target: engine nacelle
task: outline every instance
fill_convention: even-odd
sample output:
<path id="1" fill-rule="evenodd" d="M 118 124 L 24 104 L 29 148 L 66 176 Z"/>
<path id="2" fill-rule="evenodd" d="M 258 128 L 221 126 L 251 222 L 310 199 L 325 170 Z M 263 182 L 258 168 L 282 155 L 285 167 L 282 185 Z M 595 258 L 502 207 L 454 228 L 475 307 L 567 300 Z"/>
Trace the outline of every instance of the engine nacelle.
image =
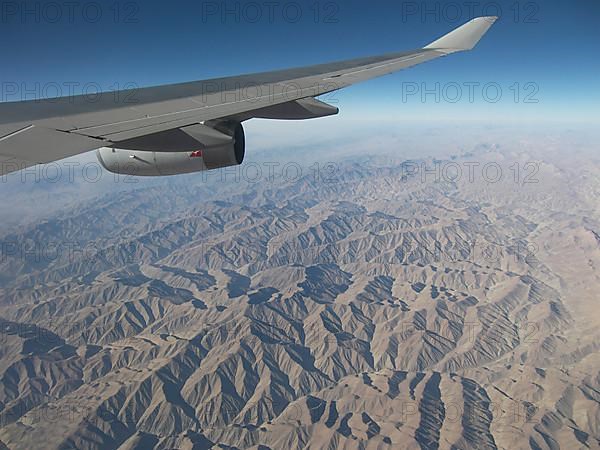
<path id="1" fill-rule="evenodd" d="M 161 176 L 183 174 L 209 170 L 242 164 L 245 154 L 245 135 L 241 123 L 233 122 L 217 122 L 196 125 L 154 134 L 119 143 L 117 148 L 102 148 L 97 150 L 96 154 L 101 165 L 107 170 L 113 173 L 138 176 Z M 163 151 L 156 151 L 159 147 Z"/>

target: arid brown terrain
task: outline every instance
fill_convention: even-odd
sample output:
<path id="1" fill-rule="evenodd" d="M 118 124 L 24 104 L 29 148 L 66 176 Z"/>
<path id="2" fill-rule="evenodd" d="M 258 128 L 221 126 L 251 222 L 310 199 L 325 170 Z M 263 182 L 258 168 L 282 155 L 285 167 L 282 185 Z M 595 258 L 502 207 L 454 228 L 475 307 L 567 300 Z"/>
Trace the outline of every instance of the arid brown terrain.
<path id="1" fill-rule="evenodd" d="M 567 131 L 533 137 L 512 135 L 504 141 L 483 131 L 476 142 L 461 149 L 453 144 L 409 161 L 401 151 L 374 155 L 332 152 L 331 163 L 301 155 L 283 171 L 278 166 L 272 179 L 255 182 L 253 172 L 228 173 L 229 182 L 204 175 L 118 186 L 108 183 L 85 187 L 78 199 L 76 183 L 47 187 L 62 203 L 57 210 L 5 226 L 0 237 L 0 449 L 201 449 L 205 448 L 490 449 L 567 449 L 600 448 L 600 202 L 600 164 L 598 145 Z M 40 186 L 27 193 L 42 203 L 47 195 Z M 0 189 L 10 192 L 23 184 L 9 180 Z"/>

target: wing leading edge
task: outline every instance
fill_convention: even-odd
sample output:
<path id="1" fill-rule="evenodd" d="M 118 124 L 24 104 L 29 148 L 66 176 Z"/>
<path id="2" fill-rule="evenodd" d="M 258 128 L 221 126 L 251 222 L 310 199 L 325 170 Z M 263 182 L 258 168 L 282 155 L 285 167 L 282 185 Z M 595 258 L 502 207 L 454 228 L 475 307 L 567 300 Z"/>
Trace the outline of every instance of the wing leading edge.
<path id="1" fill-rule="evenodd" d="M 84 96 L 5 103 L 0 103 L 0 175 L 19 170 L 36 164 L 54 161 L 101 147 L 110 147 L 124 141 L 221 118 L 234 118 L 240 121 L 255 117 L 290 119 L 303 119 L 337 114 L 337 109 L 318 101 L 314 97 L 364 81 L 391 73 L 453 53 L 472 49 L 495 22 L 497 17 L 481 17 L 474 19 L 419 50 L 292 69 L 147 88 L 137 90 L 106 93 L 93 101 Z"/>

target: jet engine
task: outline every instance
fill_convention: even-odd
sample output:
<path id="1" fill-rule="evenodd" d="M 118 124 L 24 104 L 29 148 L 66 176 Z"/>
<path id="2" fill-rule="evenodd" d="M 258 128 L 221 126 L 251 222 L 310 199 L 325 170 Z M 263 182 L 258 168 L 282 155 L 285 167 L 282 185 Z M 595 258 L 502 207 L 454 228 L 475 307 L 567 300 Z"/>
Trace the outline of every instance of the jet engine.
<path id="1" fill-rule="evenodd" d="M 97 157 L 102 166 L 108 171 L 119 174 L 139 176 L 158 176 L 173 175 L 203 171 L 242 164 L 245 153 L 245 135 L 241 122 L 225 121 L 212 121 L 176 129 L 159 132 L 117 143 L 111 148 L 106 147 L 96 150 Z"/>

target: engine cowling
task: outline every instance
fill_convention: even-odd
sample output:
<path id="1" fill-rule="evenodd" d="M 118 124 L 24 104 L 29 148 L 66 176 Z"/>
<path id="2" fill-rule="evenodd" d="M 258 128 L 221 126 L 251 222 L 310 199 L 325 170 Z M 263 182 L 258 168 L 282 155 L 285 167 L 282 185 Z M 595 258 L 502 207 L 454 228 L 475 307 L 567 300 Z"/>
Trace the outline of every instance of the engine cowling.
<path id="1" fill-rule="evenodd" d="M 138 176 L 159 176 L 174 175 L 197 172 L 238 165 L 243 162 L 245 154 L 245 135 L 241 122 L 210 122 L 145 136 L 127 141 L 121 142 L 114 148 L 100 148 L 96 153 L 100 164 L 107 170 L 113 173 Z"/>

